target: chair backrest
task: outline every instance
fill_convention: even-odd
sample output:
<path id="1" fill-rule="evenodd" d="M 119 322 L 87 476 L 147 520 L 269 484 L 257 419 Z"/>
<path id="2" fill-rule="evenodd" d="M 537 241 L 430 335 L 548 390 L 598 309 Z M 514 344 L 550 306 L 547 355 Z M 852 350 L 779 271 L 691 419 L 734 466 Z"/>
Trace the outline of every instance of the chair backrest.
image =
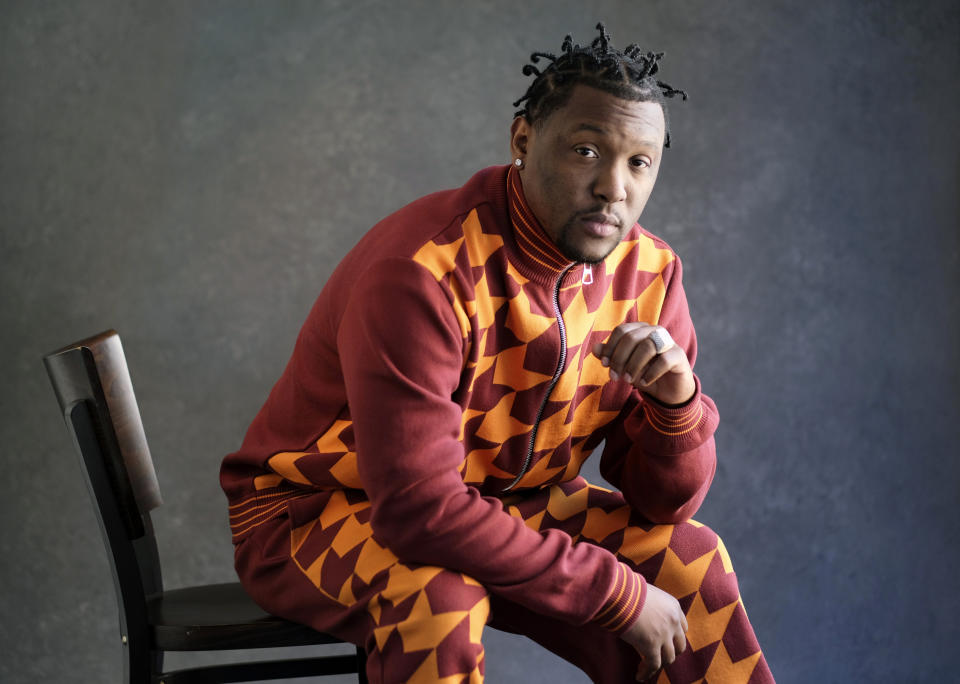
<path id="1" fill-rule="evenodd" d="M 149 511 L 161 504 L 160 492 L 118 333 L 109 330 L 46 355 L 44 362 L 81 461 L 111 563 L 120 611 L 121 635 L 146 639 L 147 622 L 146 597 L 162 591 L 160 564 Z"/>

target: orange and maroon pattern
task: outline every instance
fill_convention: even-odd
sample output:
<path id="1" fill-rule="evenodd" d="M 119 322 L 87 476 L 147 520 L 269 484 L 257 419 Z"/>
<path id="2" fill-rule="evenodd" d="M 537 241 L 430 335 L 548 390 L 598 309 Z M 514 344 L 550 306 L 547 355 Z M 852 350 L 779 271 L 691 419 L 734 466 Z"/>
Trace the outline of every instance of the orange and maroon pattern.
<path id="1" fill-rule="evenodd" d="M 677 257 L 665 244 L 642 231 L 623 241 L 603 263 L 592 266 L 592 285 L 582 286 L 584 266 L 567 262 L 545 234 L 525 202 L 514 168 L 507 175 L 507 198 L 513 234 L 503 235 L 482 224 L 478 210 L 470 211 L 453 231 L 445 231 L 420 247 L 411 258 L 429 271 L 448 294 L 465 342 L 464 374 L 459 402 L 463 407 L 460 437 L 466 453 L 460 469 L 464 482 L 494 496 L 510 485 L 521 472 L 535 423 L 537 436 L 526 470 L 512 489 L 532 488 L 573 479 L 589 454 L 603 439 L 603 429 L 620 414 L 630 389 L 610 381 L 608 371 L 590 351 L 594 342 L 605 340 L 619 323 L 640 320 L 657 323 L 666 294 L 665 278 Z M 357 467 L 356 446 L 348 408 L 344 406 L 306 449 L 282 450 L 266 459 L 268 469 L 289 483 L 315 489 L 364 488 Z M 561 346 L 555 304 L 548 295 L 554 282 L 558 282 L 559 306 L 565 326 L 566 361 L 537 421 L 547 387 L 557 369 Z M 248 530 L 234 526 L 235 540 Z M 671 331 L 679 342 L 690 335 Z M 507 258 L 518 250 L 524 259 Z M 690 409 L 703 412 L 699 401 Z"/>
<path id="2" fill-rule="evenodd" d="M 403 662 L 404 680 L 425 677 L 480 680 L 483 656 L 478 635 L 490 606 L 482 583 L 544 618 L 599 629 L 611 639 L 631 625 L 642 608 L 647 580 L 674 581 L 658 572 L 671 547 L 682 548 L 694 524 L 652 526 L 635 511 L 665 511 L 650 518 L 675 521 L 692 515 L 712 477 L 715 407 L 698 391 L 687 407 L 658 408 L 626 385 L 609 381 L 609 372 L 589 350 L 621 323 L 640 320 L 663 325 L 694 362 L 696 343 L 680 281 L 680 263 L 667 245 L 636 226 L 607 259 L 589 270 L 564 260 L 527 208 L 515 170 L 482 171 L 463 188 L 420 200 L 374 228 L 338 267 L 304 325 L 290 363 L 249 430 L 241 450 L 225 459 L 220 479 L 229 498 L 238 569 L 249 591 L 277 614 L 365 643 L 375 663 Z M 616 510 L 602 507 L 604 489 L 588 488 L 578 476 L 582 461 L 605 439 L 604 463 L 631 505 L 618 494 Z M 247 539 L 285 532 L 290 545 L 254 562 Z M 681 565 L 674 566 L 691 596 L 710 593 Z M 720 635 L 704 647 L 726 641 L 726 623 L 714 619 L 708 631 Z M 283 567 L 284 581 L 271 588 L 263 577 L 277 567 Z M 509 567 L 491 562 L 490 547 L 515 559 Z M 440 611 L 440 595 L 465 596 Z M 358 450 L 355 426 L 362 424 L 363 451 Z M 675 544 L 668 530 L 683 529 Z"/>
<path id="3" fill-rule="evenodd" d="M 630 390 L 609 381 L 609 372 L 590 351 L 594 342 L 605 340 L 618 324 L 639 320 L 657 322 L 665 296 L 664 270 L 676 259 L 673 251 L 644 233 L 622 242 L 604 262 L 591 267 L 593 282 L 588 287 L 581 284 L 585 267 L 567 261 L 544 233 L 525 202 L 515 169 L 507 176 L 509 208 L 516 248 L 527 258 L 521 261 L 502 259 L 502 251 L 511 247 L 506 238 L 486 232 L 475 210 L 463 220 L 461 238 L 455 241 L 435 240 L 425 244 L 413 257 L 430 272 L 450 295 L 461 330 L 469 343 L 463 385 L 466 391 L 461 433 L 466 455 L 461 470 L 465 482 L 489 493 L 500 492 L 515 480 L 536 423 L 536 439 L 528 467 L 513 489 L 534 488 L 575 478 L 584 460 L 602 439 L 602 429 L 618 416 Z M 567 359 L 537 422 L 538 411 L 561 356 L 557 313 L 563 316 Z M 548 294 L 557 283 L 559 312 Z M 629 287 L 618 286 L 627 279 Z"/>
<path id="4" fill-rule="evenodd" d="M 291 536 L 291 561 L 315 587 L 318 595 L 326 600 L 324 610 L 327 615 L 363 611 L 369 620 L 370 637 L 367 646 L 370 668 L 377 673 L 377 681 L 442 682 L 482 682 L 483 667 L 482 630 L 488 619 L 489 607 L 486 590 L 469 576 L 432 566 L 415 566 L 401 563 L 393 553 L 374 539 L 370 521 L 370 503 L 363 499 L 334 491 L 319 516 L 311 522 L 293 529 Z"/>
<path id="5" fill-rule="evenodd" d="M 470 576 L 434 566 L 406 564 L 374 539 L 370 521 L 370 504 L 360 496 L 333 491 L 314 521 L 292 529 L 282 520 L 263 526 L 279 525 L 274 540 L 239 547 L 241 557 L 262 545 L 260 565 L 275 566 L 286 552 L 287 558 L 268 584 L 261 581 L 259 598 L 269 609 L 365 644 L 369 658 L 368 673 L 372 682 L 483 682 L 483 651 L 481 636 L 486 622 L 516 631 L 521 624 L 501 625 L 491 607 L 487 590 Z M 503 510 L 536 531 L 558 530 L 579 541 L 604 547 L 620 559 L 622 571 L 616 585 L 629 594 L 642 586 L 631 578 L 640 577 L 677 597 L 688 618 L 688 648 L 660 674 L 659 683 L 720 682 L 727 684 L 756 684 L 773 681 L 740 600 L 736 578 L 725 546 L 712 530 L 693 521 L 672 525 L 654 525 L 636 515 L 619 494 L 576 480 L 505 498 Z M 637 671 L 637 655 L 630 650 L 611 645 L 619 640 L 613 631 L 592 631 L 583 626 L 551 621 L 529 611 L 522 618 L 547 646 L 581 666 L 599 682 L 623 681 L 620 675 Z M 298 592 L 294 609 L 272 603 L 290 592 Z M 242 562 L 241 577 L 256 563 Z M 613 609 L 606 617 L 616 619 Z"/>
<path id="6" fill-rule="evenodd" d="M 621 494 L 588 484 L 582 477 L 527 496 L 517 497 L 517 503 L 506 502 L 508 512 L 524 519 L 527 525 L 537 530 L 560 529 L 569 534 L 574 542 L 582 541 L 601 546 L 616 554 L 625 568 L 634 571 L 656 586 L 677 598 L 688 619 L 688 648 L 660 675 L 659 682 L 721 682 L 725 684 L 769 682 L 773 681 L 741 601 L 736 578 L 729 555 L 722 541 L 712 530 L 692 520 L 674 525 L 656 525 L 639 517 L 624 501 Z M 605 612 L 613 619 L 615 611 L 612 606 Z M 635 591 L 624 582 L 624 593 Z"/>

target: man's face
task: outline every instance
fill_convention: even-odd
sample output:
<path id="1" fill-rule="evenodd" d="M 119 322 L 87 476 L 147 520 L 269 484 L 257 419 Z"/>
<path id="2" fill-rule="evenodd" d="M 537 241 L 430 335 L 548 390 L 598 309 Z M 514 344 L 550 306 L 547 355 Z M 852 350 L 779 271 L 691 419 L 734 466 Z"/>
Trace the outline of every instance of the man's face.
<path id="1" fill-rule="evenodd" d="M 552 113 L 538 126 L 533 126 L 521 117 L 516 118 L 510 131 L 513 157 L 524 161 L 520 174 L 527 202 L 547 233 L 565 256 L 572 260 L 593 263 L 601 261 L 613 250 L 639 218 L 653 188 L 659 169 L 665 135 L 664 114 L 660 103 L 628 101 L 588 86 L 576 85 L 566 104 Z"/>

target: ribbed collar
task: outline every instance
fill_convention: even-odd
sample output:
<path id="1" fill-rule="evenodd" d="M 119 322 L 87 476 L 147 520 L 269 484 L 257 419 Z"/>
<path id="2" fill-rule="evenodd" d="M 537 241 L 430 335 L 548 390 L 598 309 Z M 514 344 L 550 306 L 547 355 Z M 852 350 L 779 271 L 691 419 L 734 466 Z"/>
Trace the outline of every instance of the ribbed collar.
<path id="1" fill-rule="evenodd" d="M 536 279 L 552 280 L 573 262 L 562 254 L 547 234 L 527 204 L 518 170 L 511 164 L 507 176 L 507 197 L 510 216 L 517 248 L 523 264 L 529 268 Z"/>

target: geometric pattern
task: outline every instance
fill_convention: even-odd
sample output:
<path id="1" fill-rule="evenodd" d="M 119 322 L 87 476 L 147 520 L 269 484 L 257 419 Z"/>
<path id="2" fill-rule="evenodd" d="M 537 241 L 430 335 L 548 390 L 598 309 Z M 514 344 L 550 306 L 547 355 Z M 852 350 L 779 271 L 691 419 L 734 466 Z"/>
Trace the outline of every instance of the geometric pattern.
<path id="1" fill-rule="evenodd" d="M 621 494 L 588 484 L 579 478 L 536 493 L 527 493 L 505 500 L 506 510 L 536 530 L 559 529 L 569 533 L 573 542 L 582 541 L 605 547 L 648 581 L 678 599 L 688 621 L 687 647 L 672 664 L 661 672 L 658 682 L 756 683 L 773 681 L 743 606 L 731 561 L 723 542 L 712 530 L 692 520 L 674 525 L 651 523 L 640 518 L 624 501 Z"/>
<path id="2" fill-rule="evenodd" d="M 469 577 L 434 567 L 410 567 L 398 564 L 392 567 L 384 590 L 371 601 L 368 609 L 376 625 L 373 631 L 377 647 L 372 655 L 373 667 L 380 668 L 390 681 L 461 684 L 465 679 L 470 682 L 483 682 L 484 665 L 481 635 L 489 615 L 489 600 L 486 590 Z"/>
<path id="3" fill-rule="evenodd" d="M 317 595 L 299 597 L 306 604 L 315 603 L 327 617 L 364 615 L 371 681 L 450 682 L 483 682 L 484 654 L 480 635 L 490 616 L 488 591 L 469 576 L 437 567 L 402 563 L 372 537 L 369 503 L 361 496 L 351 497 L 342 491 L 332 492 L 317 519 L 290 532 L 290 557 L 298 572 L 308 577 Z M 656 525 L 633 513 L 620 493 L 596 487 L 580 479 L 504 498 L 504 510 L 535 530 L 559 529 L 575 541 L 606 547 L 631 569 L 677 598 L 688 619 L 687 647 L 674 663 L 661 671 L 658 682 L 756 683 L 773 681 L 743 607 L 729 556 L 720 538 L 710 529 L 693 521 L 672 525 Z M 614 671 L 636 671 L 637 657 L 634 653 L 632 662 L 599 664 Z M 587 658 L 592 646 L 583 644 Z"/>
<path id="4" fill-rule="evenodd" d="M 567 261 L 547 237 L 525 203 L 516 172 L 511 168 L 507 177 L 512 233 L 488 232 L 474 208 L 454 231 L 441 233 L 414 253 L 411 259 L 430 272 L 449 299 L 463 336 L 464 367 L 457 399 L 462 409 L 461 440 L 464 446 L 463 481 L 486 494 L 498 494 L 514 480 L 527 461 L 527 469 L 515 488 L 537 487 L 573 479 L 591 450 L 602 440 L 602 429 L 617 417 L 632 392 L 623 383 L 610 383 L 608 371 L 590 351 L 594 343 L 605 340 L 618 324 L 640 320 L 657 324 L 666 293 L 665 280 L 676 259 L 671 249 L 643 232 L 620 243 L 604 261 L 591 267 L 591 281 L 584 280 L 584 267 Z M 273 454 L 268 460 L 269 468 L 289 482 L 322 489 L 361 488 L 352 423 L 346 406 L 341 416 L 325 427 L 308 449 Z M 561 340 L 558 315 L 563 317 L 565 338 Z M 567 352 L 563 368 L 558 368 L 562 347 Z M 520 253 L 522 258 L 507 258 L 507 252 Z"/>
<path id="5" fill-rule="evenodd" d="M 575 540 L 599 545 L 618 555 L 634 610 L 642 599 L 637 574 L 677 596 L 690 621 L 690 647 L 664 673 L 665 681 L 772 681 L 739 598 L 736 579 L 724 547 L 712 531 L 693 522 L 655 526 L 626 505 L 622 495 L 587 485 L 579 476 L 580 464 L 606 438 L 609 452 L 626 453 L 618 441 L 636 439 L 621 429 L 623 416 L 641 406 L 649 430 L 677 437 L 675 445 L 705 420 L 702 405 L 685 414 L 658 413 L 625 384 L 609 382 L 609 372 L 590 351 L 621 323 L 639 321 L 664 324 L 694 362 L 695 342 L 682 297 L 670 301 L 681 318 L 661 318 L 668 285 L 679 266 L 671 249 L 645 232 L 636 230 L 586 276 L 584 266 L 567 262 L 535 221 L 512 169 L 507 173 L 507 201 L 513 230 L 504 230 L 497 220 L 485 227 L 476 208 L 419 247 L 409 258 L 444 291 L 462 335 L 462 370 L 453 400 L 459 405 L 460 478 L 482 494 L 502 498 L 504 509 L 535 530 L 558 529 Z M 299 421 L 299 405 L 272 407 L 268 399 L 264 423 L 278 426 L 284 451 L 264 453 L 257 462 L 236 463 L 237 484 L 251 473 L 254 489 L 231 497 L 230 519 L 239 551 L 248 537 L 280 533 L 289 536 L 289 546 L 241 572 L 254 594 L 260 578 L 280 567 L 285 580 L 256 595 L 286 602 L 275 612 L 365 645 L 371 681 L 482 681 L 484 654 L 480 636 L 492 608 L 486 589 L 469 576 L 450 569 L 403 563 L 373 536 L 370 507 L 359 472 L 354 425 L 348 404 L 323 404 L 322 420 Z M 597 639 L 616 642 L 616 631 L 632 612 L 619 607 Z M 623 482 L 656 480 L 624 473 Z M 318 403 L 330 394 L 313 388 Z M 339 369 L 335 355 L 323 369 Z M 636 506 L 639 489 L 627 493 Z M 342 392 L 343 378 L 330 380 Z M 262 446 L 254 437 L 250 455 Z M 625 654 L 635 669 L 636 654 Z"/>
<path id="6" fill-rule="evenodd" d="M 476 581 L 465 575 L 437 567 L 408 565 L 399 562 L 394 554 L 374 540 L 369 522 L 370 503 L 363 499 L 350 500 L 343 491 L 333 492 L 317 519 L 291 531 L 291 556 L 295 565 L 312 583 L 326 603 L 328 614 L 339 609 L 346 614 L 361 610 L 369 617 L 371 634 L 367 640 L 368 665 L 371 681 L 438 682 L 482 682 L 484 666 L 481 634 L 489 616 L 488 592 Z"/>
<path id="7" fill-rule="evenodd" d="M 572 265 L 545 235 L 524 201 L 516 172 L 511 169 L 506 180 L 516 249 L 524 254 L 524 261 L 503 258 L 505 236 L 485 233 L 475 210 L 464 219 L 459 238 L 446 244 L 437 239 L 423 246 L 412 258 L 428 269 L 449 296 L 467 344 L 461 434 L 465 449 L 463 480 L 485 492 L 496 493 L 513 481 L 528 449 L 539 407 L 543 405 L 528 469 L 516 487 L 536 487 L 573 478 L 598 441 L 590 438 L 618 415 L 630 390 L 608 381 L 608 371 L 590 351 L 595 342 L 605 340 L 616 326 L 642 316 L 656 322 L 665 293 L 661 272 L 676 258 L 670 250 L 658 246 L 646 235 L 622 242 L 605 261 L 592 267 L 593 284 L 582 286 L 583 265 L 574 266 L 558 285 L 554 302 L 554 286 L 563 270 Z M 558 311 L 563 316 L 565 339 L 559 339 Z M 566 347 L 566 364 L 558 370 L 561 346 Z M 556 374 L 556 381 L 545 404 L 545 394 Z M 617 285 L 629 280 L 630 288 Z"/>

